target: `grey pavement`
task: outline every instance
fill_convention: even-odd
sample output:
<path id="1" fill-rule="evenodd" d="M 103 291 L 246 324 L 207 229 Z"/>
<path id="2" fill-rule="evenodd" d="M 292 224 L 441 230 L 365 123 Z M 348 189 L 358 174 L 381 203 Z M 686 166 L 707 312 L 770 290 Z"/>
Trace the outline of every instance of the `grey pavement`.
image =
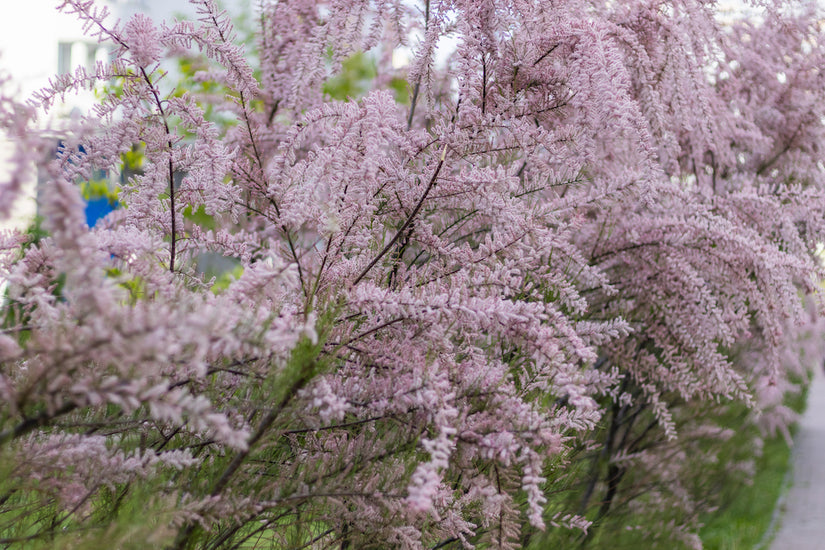
<path id="1" fill-rule="evenodd" d="M 800 420 L 799 427 L 794 439 L 794 446 L 792 452 L 792 468 L 790 474 L 790 488 L 779 505 L 778 514 L 779 527 L 770 550 L 825 550 L 825 377 L 821 368 L 817 368 L 809 390 L 807 407 Z"/>

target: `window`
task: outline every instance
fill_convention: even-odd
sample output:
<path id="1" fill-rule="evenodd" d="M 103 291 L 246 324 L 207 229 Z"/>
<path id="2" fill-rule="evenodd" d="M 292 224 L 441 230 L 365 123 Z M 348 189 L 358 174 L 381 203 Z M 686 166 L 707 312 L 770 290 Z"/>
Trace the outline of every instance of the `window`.
<path id="1" fill-rule="evenodd" d="M 107 61 L 109 57 L 108 49 L 94 42 L 78 41 L 60 41 L 58 44 L 58 63 L 57 70 L 58 74 L 65 74 L 73 72 L 78 65 L 82 65 L 87 71 L 94 71 L 95 65 L 97 61 Z"/>
<path id="2" fill-rule="evenodd" d="M 65 74 L 71 72 L 73 67 L 72 64 L 72 42 L 58 42 L 58 66 L 57 68 L 58 74 Z"/>

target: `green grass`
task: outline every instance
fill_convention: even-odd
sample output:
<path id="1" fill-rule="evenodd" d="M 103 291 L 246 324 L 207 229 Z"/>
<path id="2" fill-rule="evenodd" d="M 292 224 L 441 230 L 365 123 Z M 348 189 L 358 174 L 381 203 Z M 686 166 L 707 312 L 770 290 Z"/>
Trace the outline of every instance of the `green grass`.
<path id="1" fill-rule="evenodd" d="M 706 550 L 752 550 L 759 544 L 770 524 L 776 503 L 783 489 L 786 472 L 789 466 L 790 450 L 785 442 L 777 437 L 766 442 L 763 455 L 757 460 L 757 471 L 752 485 L 741 485 L 731 492 L 732 499 L 707 519 L 700 535 Z"/>
<path id="2" fill-rule="evenodd" d="M 705 550 L 749 550 L 769 547 L 771 534 L 767 532 L 770 527 L 776 505 L 783 491 L 787 489 L 786 484 L 787 475 L 790 464 L 791 450 L 782 437 L 774 437 L 765 441 L 762 455 L 756 458 L 756 472 L 750 485 L 739 484 L 723 488 L 723 501 L 718 510 L 704 518 L 704 526 L 700 532 Z M 787 404 L 796 411 L 801 412 L 805 409 L 806 392 L 791 399 Z"/>

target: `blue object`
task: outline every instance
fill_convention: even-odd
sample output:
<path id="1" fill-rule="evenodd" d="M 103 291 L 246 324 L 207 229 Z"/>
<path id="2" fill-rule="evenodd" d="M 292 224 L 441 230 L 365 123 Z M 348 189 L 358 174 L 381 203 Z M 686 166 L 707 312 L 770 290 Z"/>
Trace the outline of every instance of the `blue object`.
<path id="1" fill-rule="evenodd" d="M 108 198 L 104 197 L 100 198 L 92 199 L 88 201 L 85 209 L 86 221 L 89 228 L 94 227 L 98 220 L 99 220 L 118 207 L 118 202 L 111 203 Z"/>

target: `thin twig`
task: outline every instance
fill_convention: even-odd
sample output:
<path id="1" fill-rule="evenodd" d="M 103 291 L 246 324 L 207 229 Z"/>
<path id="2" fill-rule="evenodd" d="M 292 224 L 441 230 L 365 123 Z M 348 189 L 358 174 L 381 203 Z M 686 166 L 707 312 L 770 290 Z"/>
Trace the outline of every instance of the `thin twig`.
<path id="1" fill-rule="evenodd" d="M 424 192 L 409 217 L 392 239 L 376 256 L 352 283 L 353 286 L 357 285 L 368 273 L 382 257 L 393 248 L 398 240 L 411 225 L 414 222 L 415 218 L 423 206 L 425 200 L 434 186 L 445 161 L 447 152 L 447 144 L 442 147 L 442 152 L 438 163 Z"/>

